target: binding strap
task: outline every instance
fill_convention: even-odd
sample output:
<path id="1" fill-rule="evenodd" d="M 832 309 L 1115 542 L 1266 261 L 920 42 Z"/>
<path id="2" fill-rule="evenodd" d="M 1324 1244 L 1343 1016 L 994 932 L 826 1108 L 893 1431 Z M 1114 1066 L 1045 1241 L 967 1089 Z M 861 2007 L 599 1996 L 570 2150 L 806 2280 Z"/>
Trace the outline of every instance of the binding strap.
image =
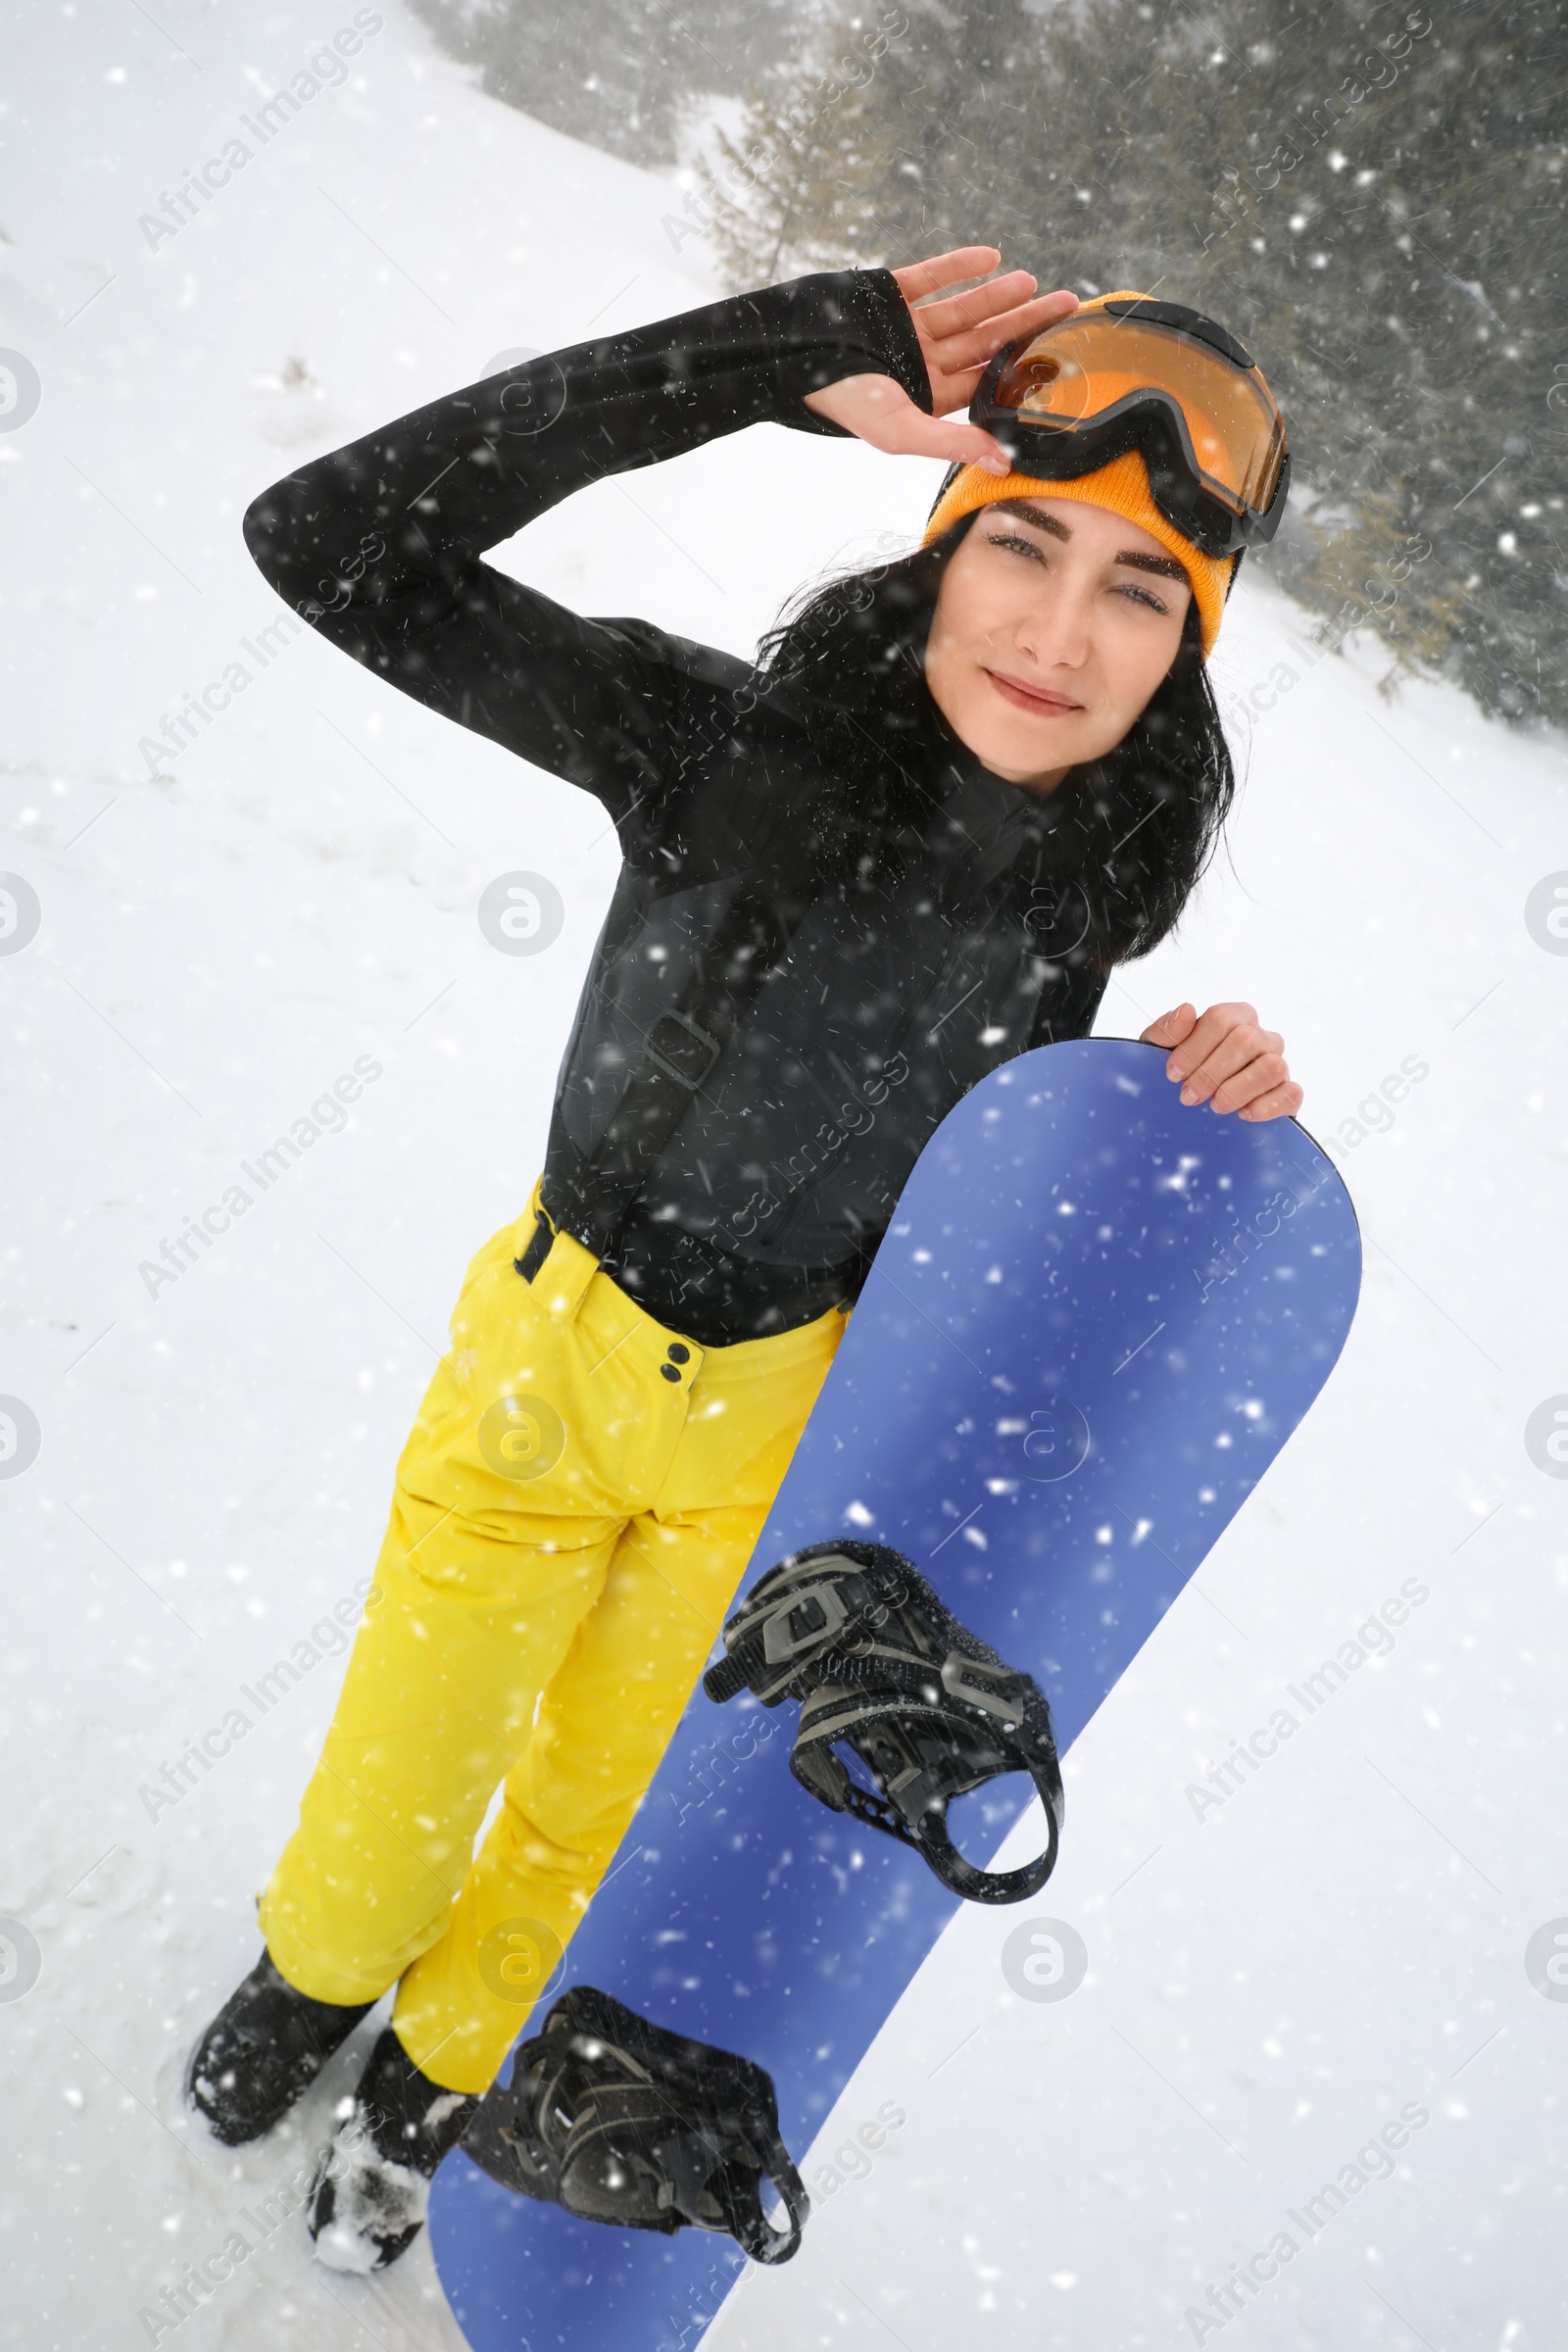
<path id="1" fill-rule="evenodd" d="M 797 1780 L 822 1802 L 912 1846 L 949 1889 L 965 1899 L 1004 1904 L 1030 1898 L 1048 1881 L 1057 1858 L 1064 1796 L 1046 1696 L 1029 1675 L 1013 1669 L 954 1618 L 908 1559 L 888 1545 L 834 1541 L 794 1552 L 760 1580 L 724 1627 L 725 1658 L 706 1672 L 704 1690 L 721 1703 L 749 1687 L 765 1707 L 796 1698 L 802 1710 L 789 1765 Z M 946 1827 L 948 1803 L 1006 1773 L 1028 1772 L 1046 1807 L 1047 1848 L 1034 1862 L 1004 1874 L 982 1871 L 959 1854 Z M 857 1780 L 835 1750 L 842 1745 L 860 1761 L 875 1787 Z"/>
<path id="2" fill-rule="evenodd" d="M 578 1985 L 554 2002 L 539 2035 L 519 2045 L 510 2082 L 485 2094 L 463 2142 L 466 2154 L 502 2185 L 560 2206 L 582 2219 L 671 2233 L 686 2226 L 729 2234 L 760 2264 L 784 2263 L 797 2251 L 810 2200 L 780 2138 L 774 2086 L 767 2072 L 751 2061 L 658 2027 L 604 1992 Z M 761 2209 L 763 2180 L 771 2181 L 786 2207 L 786 2227 L 776 2230 Z"/>

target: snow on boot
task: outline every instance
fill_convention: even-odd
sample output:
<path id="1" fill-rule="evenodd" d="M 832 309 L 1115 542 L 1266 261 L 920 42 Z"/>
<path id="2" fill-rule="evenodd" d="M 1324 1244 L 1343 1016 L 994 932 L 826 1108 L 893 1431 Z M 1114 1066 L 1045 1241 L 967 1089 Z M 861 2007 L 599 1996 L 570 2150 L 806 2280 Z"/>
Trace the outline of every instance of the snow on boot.
<path id="1" fill-rule="evenodd" d="M 390 2027 L 376 2042 L 342 2125 L 318 2164 L 308 2210 L 308 2225 L 318 2259 L 331 2269 L 363 2275 L 385 2268 L 400 2256 L 424 2225 L 430 2180 L 444 2157 L 460 2141 L 479 2103 L 478 2097 L 447 2090 L 424 2076 L 409 2058 Z"/>
<path id="2" fill-rule="evenodd" d="M 205 2118 L 216 2136 L 227 2146 L 245 2143 L 269 2132 L 305 2090 L 373 2003 L 342 2005 L 309 1998 L 287 1983 L 265 1950 L 262 1957 L 207 2028 L 196 2044 L 185 2078 L 186 2100 Z"/>

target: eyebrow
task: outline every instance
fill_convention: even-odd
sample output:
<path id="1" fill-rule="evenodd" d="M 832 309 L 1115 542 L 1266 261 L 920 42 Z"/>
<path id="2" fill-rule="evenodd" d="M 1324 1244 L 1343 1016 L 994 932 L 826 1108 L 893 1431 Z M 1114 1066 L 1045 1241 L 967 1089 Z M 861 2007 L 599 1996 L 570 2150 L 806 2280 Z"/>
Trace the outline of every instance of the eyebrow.
<path id="1" fill-rule="evenodd" d="M 1190 584 L 1185 567 L 1172 558 L 1149 556 L 1135 551 L 1122 551 L 1112 561 L 1117 564 Z M 1070 540 L 1070 530 L 1056 517 L 1021 499 L 1010 499 L 994 503 L 1044 532 L 1064 542 Z"/>

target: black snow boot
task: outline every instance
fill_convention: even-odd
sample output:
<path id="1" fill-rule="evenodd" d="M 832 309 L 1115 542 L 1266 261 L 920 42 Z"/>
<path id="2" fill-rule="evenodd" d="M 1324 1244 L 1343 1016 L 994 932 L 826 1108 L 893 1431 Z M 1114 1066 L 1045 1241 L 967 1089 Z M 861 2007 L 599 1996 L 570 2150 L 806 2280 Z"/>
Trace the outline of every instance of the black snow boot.
<path id="1" fill-rule="evenodd" d="M 441 2161 L 462 2138 L 479 2104 L 478 2097 L 447 2090 L 424 2076 L 407 2055 L 390 2027 L 380 2035 L 333 2140 L 318 2163 L 309 2205 L 308 2224 L 318 2260 L 334 2270 L 364 2275 L 386 2268 L 402 2254 L 423 2227 L 431 2179 Z"/>
<path id="2" fill-rule="evenodd" d="M 286 1982 L 264 1949 L 264 1955 L 200 2036 L 184 2081 L 186 2096 L 223 2144 L 238 2146 L 268 2132 L 306 2089 L 373 2003 L 340 2005 L 306 1997 Z"/>

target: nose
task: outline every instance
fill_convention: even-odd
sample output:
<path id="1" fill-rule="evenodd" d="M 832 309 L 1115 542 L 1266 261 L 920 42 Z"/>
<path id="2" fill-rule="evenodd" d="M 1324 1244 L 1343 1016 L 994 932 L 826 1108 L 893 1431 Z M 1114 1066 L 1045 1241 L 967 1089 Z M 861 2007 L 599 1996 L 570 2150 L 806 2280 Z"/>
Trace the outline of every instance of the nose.
<path id="1" fill-rule="evenodd" d="M 1068 578 L 1052 581 L 1049 590 L 1034 601 L 1019 622 L 1014 636 L 1019 651 L 1042 672 L 1056 668 L 1080 671 L 1088 662 L 1091 640 L 1091 599 L 1084 587 Z"/>

